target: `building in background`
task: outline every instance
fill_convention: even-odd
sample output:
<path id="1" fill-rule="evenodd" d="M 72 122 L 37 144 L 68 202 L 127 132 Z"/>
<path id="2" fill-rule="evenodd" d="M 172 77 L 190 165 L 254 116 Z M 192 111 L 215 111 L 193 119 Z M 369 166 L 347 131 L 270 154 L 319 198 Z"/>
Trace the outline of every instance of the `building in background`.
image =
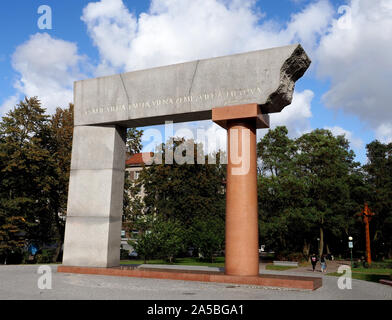
<path id="1" fill-rule="evenodd" d="M 125 170 L 129 173 L 129 177 L 131 181 L 137 180 L 141 171 L 142 171 L 144 167 L 149 166 L 143 161 L 143 157 L 146 159 L 151 158 L 155 155 L 151 152 L 146 153 L 138 153 L 133 155 L 127 154 Z M 127 222 L 123 217 L 123 225 L 121 233 L 121 244 L 123 249 L 127 250 L 132 253 L 134 249 L 128 243 L 129 240 L 135 240 L 136 235 L 138 234 L 138 230 L 134 230 L 128 231 Z M 143 187 L 140 192 L 142 197 L 144 196 L 144 192 Z"/>

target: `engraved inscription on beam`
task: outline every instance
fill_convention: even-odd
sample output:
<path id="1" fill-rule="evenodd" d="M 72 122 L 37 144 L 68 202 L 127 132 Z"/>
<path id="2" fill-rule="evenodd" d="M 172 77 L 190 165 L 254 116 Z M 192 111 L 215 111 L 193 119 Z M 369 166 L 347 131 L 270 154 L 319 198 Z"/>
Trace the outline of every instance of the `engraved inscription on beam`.
<path id="1" fill-rule="evenodd" d="M 131 104 L 125 105 L 105 106 L 87 109 L 85 112 L 86 115 L 90 114 L 99 113 L 106 113 L 119 112 L 133 109 L 157 107 L 167 105 L 171 105 L 185 103 L 196 103 L 199 101 L 210 101 L 218 99 L 223 100 L 221 103 L 222 106 L 231 104 L 237 100 L 235 99 L 242 98 L 245 96 L 251 97 L 262 92 L 260 87 L 255 88 L 239 89 L 234 89 L 225 91 L 217 90 L 213 92 L 201 94 L 194 96 L 190 95 L 178 97 L 170 97 L 158 99 L 150 101 L 130 103 Z"/>

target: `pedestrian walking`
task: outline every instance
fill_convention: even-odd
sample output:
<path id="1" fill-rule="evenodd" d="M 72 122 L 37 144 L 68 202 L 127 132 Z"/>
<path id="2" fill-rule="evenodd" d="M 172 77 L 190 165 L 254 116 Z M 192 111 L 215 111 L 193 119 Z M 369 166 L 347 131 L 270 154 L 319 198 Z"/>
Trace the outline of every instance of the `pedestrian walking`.
<path id="1" fill-rule="evenodd" d="M 322 255 L 320 259 L 321 267 L 321 272 L 324 272 L 322 273 L 326 272 L 327 265 L 326 264 L 326 260 L 324 255 Z"/>
<path id="2" fill-rule="evenodd" d="M 311 257 L 311 261 L 313 272 L 315 271 L 315 268 L 318 260 L 315 254 L 314 253 Z"/>

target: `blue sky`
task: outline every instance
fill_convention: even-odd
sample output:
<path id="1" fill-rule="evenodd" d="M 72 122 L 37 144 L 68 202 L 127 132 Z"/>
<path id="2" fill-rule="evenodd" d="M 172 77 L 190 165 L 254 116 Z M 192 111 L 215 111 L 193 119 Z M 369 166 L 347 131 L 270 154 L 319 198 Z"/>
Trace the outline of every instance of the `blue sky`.
<path id="1" fill-rule="evenodd" d="M 65 106 L 72 101 L 72 82 L 80 79 L 191 60 L 259 49 L 299 42 L 303 45 L 313 61 L 311 69 L 298 81 L 292 106 L 286 108 L 283 115 L 274 115 L 272 125 L 286 124 L 292 137 L 316 128 L 329 128 L 336 134 L 345 133 L 360 162 L 366 162 L 366 144 L 377 138 L 383 142 L 390 142 L 392 138 L 392 113 L 388 103 L 391 99 L 392 80 L 390 75 L 392 47 L 385 39 L 392 39 L 392 5 L 390 0 L 259 0 L 159 0 L 151 1 L 113 0 L 36 1 L 15 0 L 2 3 L 0 21 L 0 116 L 5 114 L 17 101 L 25 96 L 38 95 L 51 113 L 56 106 Z M 37 13 L 39 5 L 49 5 L 52 10 L 52 30 L 39 30 L 37 22 L 41 15 Z M 218 40 L 209 37 L 212 29 L 218 36 Z M 207 121 L 200 124 L 208 129 L 213 124 Z"/>

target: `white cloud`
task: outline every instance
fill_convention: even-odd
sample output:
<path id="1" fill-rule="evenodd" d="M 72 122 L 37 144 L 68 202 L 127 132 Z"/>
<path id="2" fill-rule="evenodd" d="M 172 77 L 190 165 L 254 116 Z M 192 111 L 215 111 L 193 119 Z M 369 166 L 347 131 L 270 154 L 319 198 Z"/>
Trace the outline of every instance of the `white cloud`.
<path id="1" fill-rule="evenodd" d="M 102 0 L 87 5 L 83 12 L 82 20 L 86 23 L 89 33 L 98 49 L 102 60 L 97 72 L 102 75 L 118 71 L 126 71 L 176 63 L 203 58 L 272 47 L 296 42 L 300 42 L 312 49 L 317 38 L 328 27 L 328 22 L 332 16 L 332 8 L 328 1 L 322 0 L 312 4 L 293 16 L 286 26 L 282 26 L 269 20 L 262 20 L 263 14 L 255 8 L 255 0 L 153 0 L 148 12 L 140 14 L 137 18 L 133 16 L 120 0 Z"/>
<path id="2" fill-rule="evenodd" d="M 90 3 L 83 10 L 82 20 L 86 23 L 88 32 L 100 54 L 100 61 L 93 71 L 97 76 L 175 63 L 203 58 L 272 47 L 300 41 L 312 49 L 315 40 L 327 26 L 332 9 L 327 0 L 321 0 L 308 6 L 302 11 L 293 15 L 287 25 L 283 26 L 269 20 L 265 20 L 262 12 L 258 11 L 253 0 L 152 0 L 149 10 L 136 17 L 131 13 L 121 0 L 102 0 Z M 65 105 L 73 100 L 73 81 L 84 78 L 83 70 L 88 70 L 90 66 L 86 57 L 79 55 L 77 44 L 52 37 L 46 33 L 37 33 L 15 50 L 12 59 L 12 65 L 19 75 L 14 85 L 17 90 L 16 94 L 3 103 L 2 114 L 6 110 L 5 106 L 16 101 L 15 97 L 38 96 L 50 113 L 57 107 Z"/>
<path id="3" fill-rule="evenodd" d="M 202 143 L 204 147 L 205 153 L 210 154 L 220 151 L 227 151 L 227 130 L 221 127 L 215 123 L 209 120 L 205 121 L 199 121 L 195 123 L 195 128 L 197 128 L 196 133 L 196 142 Z"/>
<path id="4" fill-rule="evenodd" d="M 126 65 L 130 54 L 132 40 L 134 39 L 137 25 L 136 19 L 132 16 L 121 0 L 101 0 L 103 1 L 89 3 L 84 9 L 82 19 L 87 25 L 89 34 L 100 53 L 101 61 L 97 68 L 96 73 L 100 75 L 113 73 L 119 69 L 123 69 Z"/>
<path id="5" fill-rule="evenodd" d="M 287 42 L 291 42 L 296 41 L 301 43 L 305 48 L 309 54 L 313 54 L 314 49 L 317 47 L 319 37 L 325 34 L 333 16 L 334 12 L 333 8 L 329 2 L 330 1 L 318 1 L 309 5 L 301 12 L 292 15 L 291 20 L 288 24 L 286 30 L 281 31 L 283 37 L 287 39 Z"/>
<path id="6" fill-rule="evenodd" d="M 9 98 L 2 105 L 0 112 L 3 114 L 8 106 L 24 96 L 38 96 L 42 103 L 43 107 L 47 108 L 49 113 L 53 113 L 56 107 L 65 107 L 68 103 L 73 101 L 73 81 L 84 77 L 81 71 L 80 67 L 82 63 L 88 65 L 85 57 L 79 55 L 76 44 L 59 39 L 55 39 L 46 33 L 38 33 L 31 36 L 29 40 L 17 47 L 12 57 L 12 66 L 18 73 L 18 77 L 14 85 L 17 91 L 15 95 Z"/>
<path id="7" fill-rule="evenodd" d="M 392 65 L 392 2 L 388 0 L 351 0 L 343 15 L 338 19 L 334 19 L 328 32 L 321 40 L 317 55 L 319 75 L 330 79 L 331 89 L 323 96 L 323 101 L 329 108 L 342 110 L 346 113 L 357 115 L 362 121 L 375 130 L 377 136 L 389 140 L 392 136 L 390 128 L 392 127 L 392 110 L 391 106 L 392 96 L 392 79 L 391 75 Z"/>
<path id="8" fill-rule="evenodd" d="M 97 74 L 104 75 L 115 72 L 128 71 L 235 53 L 266 48 L 300 42 L 309 50 L 313 51 L 318 38 L 326 31 L 334 10 L 328 1 L 322 0 L 311 4 L 301 11 L 291 16 L 290 20 L 284 27 L 270 20 L 263 20 L 263 14 L 255 9 L 255 1 L 251 0 L 240 1 L 236 0 L 153 0 L 148 12 L 136 17 L 130 13 L 121 0 L 102 0 L 87 5 L 83 11 L 82 20 L 86 23 L 89 34 L 99 51 L 102 61 L 97 70 Z M 297 135 L 310 130 L 311 102 L 314 95 L 312 91 L 306 90 L 294 95 L 293 103 L 278 115 L 272 115 L 272 123 L 288 126 L 291 134 Z M 209 134 L 217 135 L 215 124 L 209 123 Z M 198 121 L 197 125 L 206 128 L 206 124 Z"/>
<path id="9" fill-rule="evenodd" d="M 15 106 L 19 103 L 20 99 L 19 95 L 17 94 L 14 95 L 9 97 L 0 105 L 0 117 L 5 116 L 8 112 L 8 111 L 12 110 L 14 106 Z"/>
<path id="10" fill-rule="evenodd" d="M 275 128 L 277 126 L 286 126 L 288 129 L 290 137 L 297 137 L 307 132 L 311 131 L 310 120 L 312 116 L 311 108 L 311 104 L 314 96 L 314 93 L 310 90 L 305 90 L 301 92 L 294 91 L 293 100 L 291 104 L 284 109 L 281 113 L 270 114 L 270 124 L 271 128 Z"/>
<path id="11" fill-rule="evenodd" d="M 355 137 L 353 133 L 338 126 L 330 127 L 327 126 L 323 128 L 329 130 L 330 130 L 334 136 L 344 135 L 351 145 L 351 148 L 357 150 L 359 150 L 363 148 L 364 144 L 362 140 L 362 139 Z"/>
<path id="12" fill-rule="evenodd" d="M 194 139 L 196 143 L 203 143 L 205 153 L 210 154 L 219 151 L 219 150 L 226 151 L 227 147 L 227 132 L 226 130 L 210 120 L 206 120 L 204 121 L 198 121 L 186 123 L 177 123 L 173 125 L 174 136 L 179 138 L 183 137 L 186 139 Z"/>
<path id="13" fill-rule="evenodd" d="M 376 137 L 380 142 L 385 143 L 391 143 L 392 141 L 392 124 L 390 123 L 382 123 L 376 130 Z"/>
<path id="14" fill-rule="evenodd" d="M 129 11 L 122 0 L 101 0 L 90 3 L 84 8 L 82 18 L 100 55 L 100 61 L 93 71 L 97 76 L 216 56 L 266 48 L 298 42 L 302 43 L 312 59 L 320 76 L 330 79 L 331 88 L 322 98 L 328 107 L 356 115 L 374 129 L 376 138 L 385 141 L 392 141 L 392 109 L 389 104 L 392 99 L 392 79 L 390 75 L 392 68 L 392 7 L 391 0 L 350 0 L 342 15 L 336 16 L 329 0 L 319 0 L 306 5 L 302 11 L 294 13 L 285 25 L 268 19 L 256 6 L 255 0 L 152 0 L 148 11 L 136 16 Z M 57 106 L 63 106 L 72 101 L 72 82 L 84 77 L 81 65 L 89 65 L 85 57 L 79 54 L 76 44 L 52 37 L 45 33 L 37 33 L 17 48 L 11 61 L 19 76 L 15 84 L 17 92 L 4 101 L 0 108 L 0 114 L 4 114 L 25 95 L 29 96 L 38 95 L 50 112 Z M 271 125 L 286 125 L 294 136 L 310 130 L 311 104 L 314 95 L 312 91 L 306 90 L 294 94 L 293 103 L 278 115 L 271 115 Z"/>

